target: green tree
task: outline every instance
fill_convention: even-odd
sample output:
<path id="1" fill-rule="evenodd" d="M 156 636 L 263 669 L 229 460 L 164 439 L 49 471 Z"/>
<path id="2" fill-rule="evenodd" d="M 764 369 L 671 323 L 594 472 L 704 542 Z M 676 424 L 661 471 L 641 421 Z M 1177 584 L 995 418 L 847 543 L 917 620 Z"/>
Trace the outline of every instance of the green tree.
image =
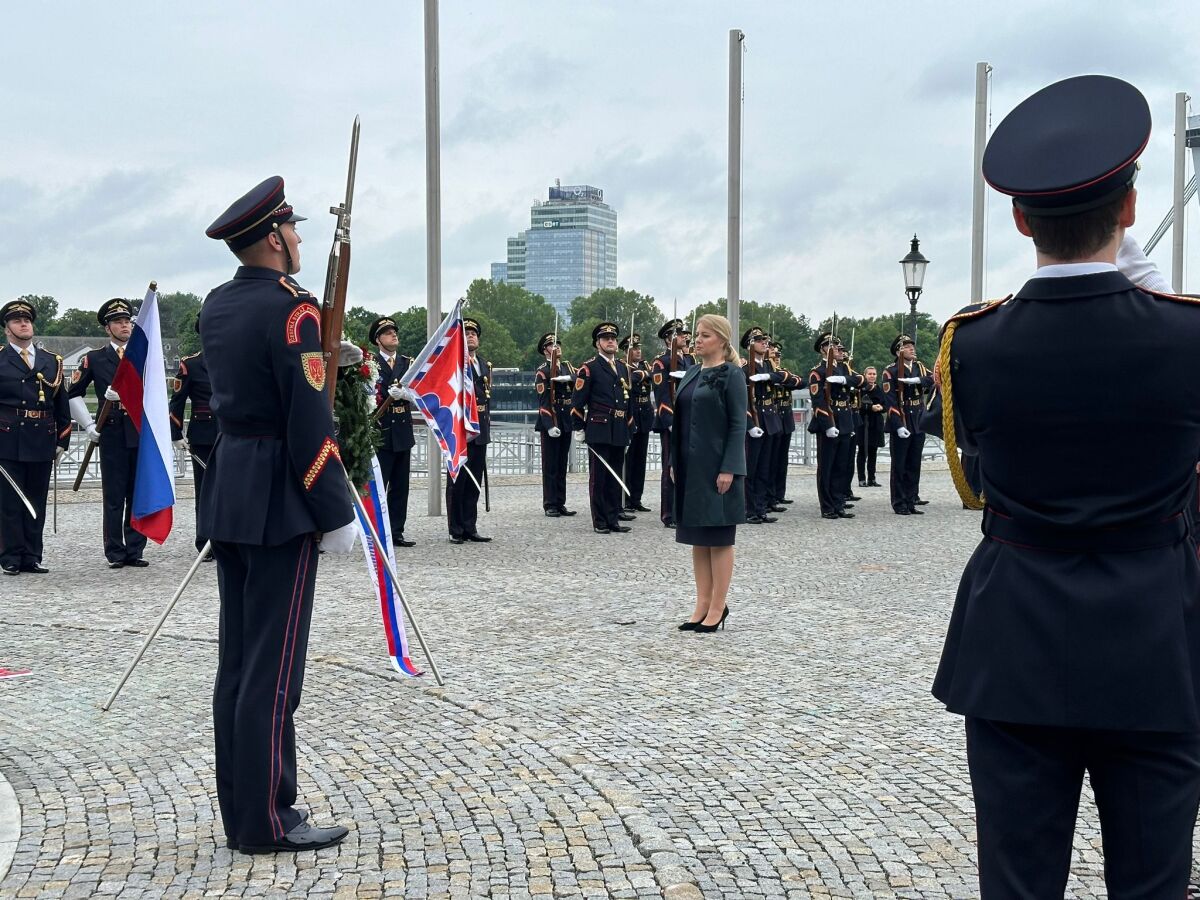
<path id="1" fill-rule="evenodd" d="M 509 368 L 519 368 L 528 353 L 518 347 L 512 336 L 505 327 L 486 313 L 472 309 L 468 316 L 477 320 L 481 329 L 479 353 L 482 357 L 496 367 Z"/>
<path id="2" fill-rule="evenodd" d="M 424 347 L 428 340 L 427 333 L 427 310 L 421 306 L 415 306 L 403 312 L 396 313 L 391 316 L 396 322 L 399 341 L 399 352 L 410 357 L 415 357 Z"/>
<path id="3" fill-rule="evenodd" d="M 520 367 L 527 370 L 539 365 L 542 358 L 536 351 L 536 345 L 541 336 L 554 328 L 555 310 L 542 296 L 528 292 L 524 288 L 506 283 L 497 283 L 481 278 L 472 282 L 466 293 L 468 316 L 487 315 L 504 327 L 523 354 Z M 560 322 L 561 329 L 566 323 Z"/>
<path id="4" fill-rule="evenodd" d="M 745 352 L 740 345 L 741 336 L 752 327 L 758 326 L 782 344 L 781 361 L 784 367 L 794 372 L 808 372 L 811 366 L 810 358 L 815 359 L 811 349 L 814 338 L 814 331 L 806 316 L 797 313 L 785 304 L 777 303 L 765 303 L 743 300 L 739 306 L 739 318 L 741 333 L 733 336 L 740 355 L 744 356 Z M 707 314 L 727 315 L 727 302 L 724 297 L 715 301 L 697 306 L 695 318 Z"/>
<path id="5" fill-rule="evenodd" d="M 70 308 L 52 322 L 50 329 L 40 329 L 40 333 L 47 335 L 91 337 L 105 337 L 105 331 L 98 323 L 95 310 L 85 310 L 74 308 Z"/>
<path id="6" fill-rule="evenodd" d="M 860 372 L 873 365 L 880 370 L 894 360 L 890 350 L 891 343 L 899 333 L 910 333 L 911 322 L 908 313 L 899 313 L 856 319 L 852 318 L 840 319 L 837 324 L 837 333 L 849 349 L 853 339 L 854 349 L 853 367 Z M 917 313 L 916 339 L 918 356 L 927 366 L 931 366 L 936 355 L 937 337 L 940 328 L 939 323 L 926 313 Z M 832 331 L 832 318 L 820 322 L 818 331 Z M 812 350 L 810 341 L 808 357 L 813 365 L 819 357 Z"/>
<path id="7" fill-rule="evenodd" d="M 45 295 L 22 295 L 16 299 L 31 304 L 36 312 L 36 319 L 35 328 L 37 333 L 44 334 L 53 334 L 53 328 L 58 309 L 58 304 L 54 297 Z"/>
<path id="8" fill-rule="evenodd" d="M 381 315 L 362 306 L 353 306 L 346 310 L 344 316 L 343 330 L 348 340 L 357 344 L 365 346 L 368 342 L 368 332 L 370 325 Z"/>
<path id="9" fill-rule="evenodd" d="M 602 321 L 609 321 L 617 324 L 622 338 L 629 334 L 631 323 L 634 329 L 641 337 L 646 349 L 645 356 L 650 357 L 657 342 L 657 330 L 666 319 L 653 297 L 620 287 L 600 289 L 585 297 L 577 297 L 570 306 L 570 320 L 573 324 L 560 338 L 565 359 L 577 365 L 596 354 L 590 337 L 594 327 Z"/>

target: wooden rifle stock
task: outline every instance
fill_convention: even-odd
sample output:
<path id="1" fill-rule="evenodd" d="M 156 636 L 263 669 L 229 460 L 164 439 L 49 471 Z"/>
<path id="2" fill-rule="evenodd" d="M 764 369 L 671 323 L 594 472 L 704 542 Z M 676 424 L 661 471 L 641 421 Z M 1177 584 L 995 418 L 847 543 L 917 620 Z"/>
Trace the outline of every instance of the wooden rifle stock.
<path id="1" fill-rule="evenodd" d="M 79 491 L 97 443 L 88 440 L 88 445 L 85 450 L 81 463 L 72 487 L 73 492 Z M 101 431 L 108 420 L 111 410 L 112 401 L 106 399 L 101 406 L 96 427 L 97 432 Z"/>
<path id="2" fill-rule="evenodd" d="M 326 388 L 330 410 L 334 408 L 338 362 L 344 318 L 351 255 L 350 242 L 350 231 L 359 138 L 360 122 L 356 115 L 352 131 L 346 190 L 344 203 L 329 209 L 337 220 L 326 272 L 325 290 L 322 298 L 321 321 L 322 352 L 325 368 Z"/>

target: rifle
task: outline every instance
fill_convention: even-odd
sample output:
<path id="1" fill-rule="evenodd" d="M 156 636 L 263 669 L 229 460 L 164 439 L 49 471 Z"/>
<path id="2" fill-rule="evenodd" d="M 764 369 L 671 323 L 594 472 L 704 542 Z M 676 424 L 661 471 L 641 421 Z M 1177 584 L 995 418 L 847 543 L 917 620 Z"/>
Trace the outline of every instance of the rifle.
<path id="1" fill-rule="evenodd" d="M 747 380 L 748 392 L 748 407 L 754 427 L 761 427 L 759 421 L 759 417 L 755 401 L 755 384 L 751 379 L 756 373 L 755 353 L 752 345 L 754 340 L 751 340 L 751 346 L 748 351 L 748 359 L 747 366 L 748 376 Z"/>
<path id="2" fill-rule="evenodd" d="M 348 278 L 351 258 L 350 231 L 360 127 L 360 118 L 355 116 L 352 132 L 346 189 L 344 202 L 329 209 L 337 220 L 327 268 L 321 315 L 322 353 L 325 367 L 326 387 L 330 409 L 333 410 L 337 378 L 337 364 L 343 328 Z"/>
<path id="3" fill-rule="evenodd" d="M 558 419 L 558 412 L 555 402 L 555 378 L 558 374 L 559 358 L 560 354 L 557 344 L 557 335 L 558 315 L 557 310 L 555 315 L 553 344 L 548 365 L 549 403 L 551 413 L 552 427 L 557 427 Z"/>

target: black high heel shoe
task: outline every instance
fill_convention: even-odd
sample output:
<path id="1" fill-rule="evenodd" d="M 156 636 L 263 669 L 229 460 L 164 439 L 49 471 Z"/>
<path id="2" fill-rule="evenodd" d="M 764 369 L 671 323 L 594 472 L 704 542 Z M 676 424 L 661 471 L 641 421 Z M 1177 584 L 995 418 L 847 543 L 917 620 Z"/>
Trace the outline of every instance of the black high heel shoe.
<path id="1" fill-rule="evenodd" d="M 714 633 L 719 627 L 724 629 L 725 621 L 729 615 L 729 609 L 727 605 L 719 622 L 711 625 L 706 625 L 702 622 L 696 624 L 693 630 L 699 633 Z"/>
<path id="2" fill-rule="evenodd" d="M 692 621 L 686 621 L 678 626 L 678 630 L 683 631 L 688 631 L 695 630 L 697 626 L 701 624 L 702 620 L 694 622 Z"/>

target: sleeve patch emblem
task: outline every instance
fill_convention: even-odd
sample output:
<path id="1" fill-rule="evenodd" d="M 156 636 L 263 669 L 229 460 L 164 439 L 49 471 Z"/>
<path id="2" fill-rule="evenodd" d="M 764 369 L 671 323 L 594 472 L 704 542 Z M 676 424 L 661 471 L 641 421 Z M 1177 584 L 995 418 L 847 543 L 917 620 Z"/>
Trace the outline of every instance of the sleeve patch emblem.
<path id="1" fill-rule="evenodd" d="M 297 306 L 290 314 L 286 324 L 286 341 L 289 346 L 301 343 L 300 326 L 307 319 L 312 319 L 316 325 L 318 342 L 320 338 L 321 321 L 319 312 L 313 304 L 304 303 Z"/>
<path id="2" fill-rule="evenodd" d="M 543 393 L 545 389 L 545 385 L 543 381 L 539 379 L 536 385 L 536 391 L 539 395 Z"/>
<path id="3" fill-rule="evenodd" d="M 310 491 L 325 467 L 331 455 L 341 460 L 340 452 L 335 442 L 327 437 L 323 442 L 318 452 L 303 479 L 304 489 Z"/>
<path id="4" fill-rule="evenodd" d="M 584 378 L 580 376 L 576 378 L 574 386 L 575 390 L 581 390 L 584 388 L 585 382 Z"/>
<path id="5" fill-rule="evenodd" d="M 181 389 L 182 385 L 182 381 L 178 378 L 174 378 L 172 381 L 172 391 L 177 392 Z"/>
<path id="6" fill-rule="evenodd" d="M 818 392 L 819 388 L 818 384 L 814 382 L 810 385 L 810 389 L 811 393 L 815 396 Z"/>
<path id="7" fill-rule="evenodd" d="M 312 388 L 319 392 L 325 390 L 326 376 L 323 356 L 322 352 L 305 352 L 300 354 L 301 363 L 306 379 Z"/>

